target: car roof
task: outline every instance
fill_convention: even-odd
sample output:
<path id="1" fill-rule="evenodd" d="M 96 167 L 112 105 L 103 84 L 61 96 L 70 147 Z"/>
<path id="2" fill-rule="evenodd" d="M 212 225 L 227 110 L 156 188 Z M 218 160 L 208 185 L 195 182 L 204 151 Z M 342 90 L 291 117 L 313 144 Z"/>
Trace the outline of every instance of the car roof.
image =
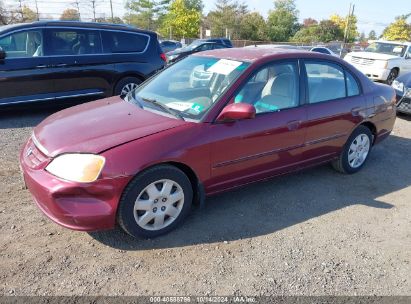
<path id="1" fill-rule="evenodd" d="M 298 49 L 269 48 L 229 48 L 214 50 L 206 51 L 196 54 L 199 56 L 207 56 L 227 59 L 241 61 L 254 62 L 270 57 L 274 58 L 282 55 L 288 57 L 285 55 L 293 55 L 292 58 L 298 58 L 300 55 L 304 57 L 323 58 L 328 55 L 320 54 Z"/>
<path id="2" fill-rule="evenodd" d="M 101 29 L 122 30 L 140 32 L 151 34 L 156 33 L 154 32 L 140 29 L 129 25 L 123 24 L 101 23 L 91 22 L 69 21 L 37 21 L 29 23 L 21 23 L 0 27 L 0 32 L 5 31 L 19 29 L 23 29 L 27 27 L 38 27 L 57 26 L 79 28 L 94 28 Z"/>

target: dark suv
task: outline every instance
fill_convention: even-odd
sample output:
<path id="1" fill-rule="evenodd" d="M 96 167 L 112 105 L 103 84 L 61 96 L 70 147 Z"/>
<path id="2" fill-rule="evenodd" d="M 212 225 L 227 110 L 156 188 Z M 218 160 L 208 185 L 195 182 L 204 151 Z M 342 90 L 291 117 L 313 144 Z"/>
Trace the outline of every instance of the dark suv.
<path id="1" fill-rule="evenodd" d="M 166 59 L 158 42 L 157 33 L 142 30 L 123 25 L 74 22 L 50 21 L 0 27 L 0 106 L 21 103 L 79 98 L 83 100 L 91 100 L 114 95 L 124 94 L 133 89 L 143 81 L 164 67 Z"/>

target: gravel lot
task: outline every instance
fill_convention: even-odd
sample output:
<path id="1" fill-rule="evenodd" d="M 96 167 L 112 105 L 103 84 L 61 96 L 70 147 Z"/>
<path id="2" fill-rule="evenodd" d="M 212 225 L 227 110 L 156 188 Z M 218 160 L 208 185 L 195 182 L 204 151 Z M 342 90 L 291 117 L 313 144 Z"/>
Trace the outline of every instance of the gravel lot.
<path id="1" fill-rule="evenodd" d="M 352 177 L 336 173 L 328 165 L 246 187 L 239 190 L 209 198 L 205 210 L 194 210 L 183 227 L 165 236 L 152 240 L 134 240 L 119 231 L 112 231 L 88 234 L 64 229 L 46 219 L 32 202 L 28 191 L 21 188 L 17 154 L 23 143 L 30 135 L 32 128 L 52 111 L 39 110 L 34 112 L 7 112 L 0 115 L 0 293 L 8 295 L 231 295 L 236 294 L 263 295 L 411 295 L 411 156 L 411 118 L 398 117 L 393 135 L 374 149 L 365 169 Z"/>

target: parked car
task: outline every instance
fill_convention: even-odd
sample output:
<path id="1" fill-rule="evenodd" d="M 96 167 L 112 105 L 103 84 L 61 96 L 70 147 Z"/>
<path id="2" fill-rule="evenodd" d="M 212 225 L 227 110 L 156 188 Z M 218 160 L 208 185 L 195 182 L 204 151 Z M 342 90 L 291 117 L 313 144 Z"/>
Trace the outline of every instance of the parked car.
<path id="1" fill-rule="evenodd" d="M 301 47 L 292 45 L 288 45 L 272 44 L 256 44 L 254 45 L 249 45 L 244 47 L 247 48 L 256 48 L 271 49 L 275 48 L 288 49 L 301 49 Z"/>
<path id="2" fill-rule="evenodd" d="M 186 57 L 191 54 L 209 50 L 228 48 L 226 45 L 220 43 L 212 42 L 201 42 L 197 44 L 190 44 L 190 45 L 180 49 L 167 53 L 168 62 L 173 63 Z"/>
<path id="3" fill-rule="evenodd" d="M 48 21 L 0 27 L 0 106 L 43 101 L 58 101 L 64 99 L 94 99 L 127 93 L 156 72 L 164 67 L 166 58 L 162 52 L 158 42 L 156 33 L 133 28 L 128 26 L 108 24 L 72 22 Z"/>
<path id="4" fill-rule="evenodd" d="M 353 65 L 357 68 L 373 81 L 383 81 L 390 85 L 400 75 L 411 71 L 411 42 L 380 41 L 372 42 L 363 52 L 353 52 L 346 55 L 345 60 Z"/>
<path id="5" fill-rule="evenodd" d="M 399 77 L 395 80 L 393 82 L 392 87 L 395 89 L 397 97 L 397 111 L 403 113 L 407 114 L 411 114 L 411 73 L 407 73 Z"/>
<path id="6" fill-rule="evenodd" d="M 227 47 L 232 48 L 233 46 L 233 45 L 230 39 L 226 38 L 207 38 L 205 39 L 198 39 L 194 40 L 191 44 L 199 44 L 205 42 L 211 42 L 220 43 L 227 46 Z"/>
<path id="7" fill-rule="evenodd" d="M 193 202 L 203 203 L 205 197 L 251 183 L 316 165 L 331 162 L 336 170 L 349 174 L 356 173 L 364 167 L 372 147 L 387 137 L 392 130 L 396 115 L 394 89 L 383 84 L 376 84 L 341 59 L 312 52 L 281 49 L 238 48 L 215 50 L 192 55 L 168 67 L 130 93 L 124 98 L 114 97 L 73 107 L 54 114 L 37 126 L 20 154 L 20 162 L 25 182 L 39 208 L 52 220 L 71 229 L 87 231 L 113 228 L 117 223 L 130 235 L 138 237 L 155 237 L 176 228 L 188 214 Z M 207 86 L 190 87 L 190 75 L 199 65 L 212 75 Z"/>
<path id="8" fill-rule="evenodd" d="M 177 49 L 182 48 L 182 44 L 180 42 L 172 40 L 161 40 L 160 43 L 160 45 L 164 53 L 167 53 L 173 51 Z"/>
<path id="9" fill-rule="evenodd" d="M 316 52 L 333 56 L 338 57 L 340 56 L 336 54 L 333 51 L 326 47 L 322 46 L 315 46 L 317 47 L 313 47 L 309 50 L 312 52 Z"/>

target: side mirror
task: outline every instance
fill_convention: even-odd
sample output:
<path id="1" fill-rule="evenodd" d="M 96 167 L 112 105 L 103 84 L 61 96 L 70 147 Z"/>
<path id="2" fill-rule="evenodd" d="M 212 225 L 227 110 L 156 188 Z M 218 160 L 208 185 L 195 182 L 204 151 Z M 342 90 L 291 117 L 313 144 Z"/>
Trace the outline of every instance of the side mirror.
<path id="1" fill-rule="evenodd" d="M 239 120 L 247 119 L 251 119 L 255 118 L 256 112 L 256 110 L 254 106 L 246 103 L 232 103 L 225 107 L 217 118 L 218 123 L 219 122 L 223 122 Z"/>
<path id="2" fill-rule="evenodd" d="M 0 46 L 0 60 L 4 60 L 6 57 L 6 53 Z"/>

